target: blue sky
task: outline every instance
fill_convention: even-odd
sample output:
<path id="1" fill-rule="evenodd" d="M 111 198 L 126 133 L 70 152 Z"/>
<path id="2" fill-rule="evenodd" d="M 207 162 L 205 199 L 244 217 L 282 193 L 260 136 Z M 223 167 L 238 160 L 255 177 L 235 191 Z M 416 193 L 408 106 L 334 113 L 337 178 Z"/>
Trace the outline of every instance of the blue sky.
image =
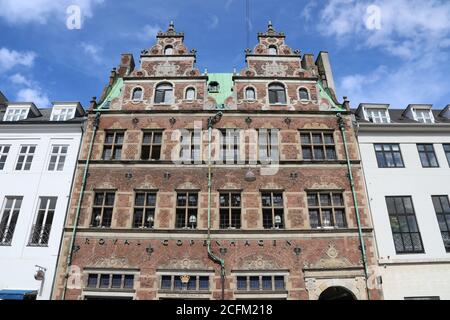
<path id="1" fill-rule="evenodd" d="M 202 71 L 207 67 L 209 72 L 231 72 L 234 68 L 241 69 L 244 64 L 244 50 L 248 45 L 253 48 L 257 40 L 257 32 L 266 30 L 268 20 L 272 20 L 275 28 L 286 33 L 288 45 L 305 53 L 317 54 L 320 50 L 329 51 L 339 98 L 348 95 L 354 108 L 361 102 L 390 103 L 392 107 L 402 108 L 411 103 L 431 103 L 436 108 L 441 108 L 450 103 L 450 1 L 444 0 L 277 0 L 250 0 L 250 31 L 247 45 L 245 0 L 131 0 L 127 1 L 95 0 L 0 0 L 0 90 L 11 100 L 34 100 L 39 107 L 45 107 L 52 101 L 81 101 L 86 108 L 91 97 L 100 95 L 112 68 L 118 65 L 120 53 L 132 52 L 138 62 L 140 50 L 153 46 L 156 32 L 161 29 L 165 30 L 170 20 L 174 20 L 176 29 L 185 32 L 185 42 L 188 47 L 197 49 L 197 66 Z M 67 7 L 73 4 L 80 6 L 82 18 L 81 30 L 71 30 L 66 27 Z"/>

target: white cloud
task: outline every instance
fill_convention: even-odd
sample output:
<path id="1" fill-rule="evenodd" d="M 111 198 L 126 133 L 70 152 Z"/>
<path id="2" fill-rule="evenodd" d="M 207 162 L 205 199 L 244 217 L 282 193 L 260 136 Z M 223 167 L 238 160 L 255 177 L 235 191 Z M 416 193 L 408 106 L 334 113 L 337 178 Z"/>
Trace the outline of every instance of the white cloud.
<path id="1" fill-rule="evenodd" d="M 349 47 L 362 51 L 369 56 L 367 60 L 377 63 L 371 68 L 369 63 L 363 68 L 370 70 L 364 73 L 347 74 L 337 79 L 338 92 L 344 95 L 348 95 L 353 105 L 363 102 L 385 102 L 397 107 L 405 107 L 410 103 L 430 103 L 447 100 L 450 93 L 450 80 L 447 75 L 449 71 L 450 25 L 450 2 L 445 0 L 399 0 L 395 1 L 387 0 L 329 0 L 319 14 L 318 30 L 322 35 L 332 38 L 342 47 Z M 367 23 L 370 18 L 376 17 L 370 7 L 379 10 L 379 28 L 368 28 Z"/>
<path id="2" fill-rule="evenodd" d="M 208 28 L 210 29 L 214 29 L 218 27 L 219 23 L 219 19 L 217 15 L 210 15 L 209 19 Z"/>
<path id="3" fill-rule="evenodd" d="M 18 85 L 32 86 L 32 82 L 21 74 L 20 73 L 16 73 L 9 78 L 12 83 Z"/>
<path id="4" fill-rule="evenodd" d="M 25 88 L 18 91 L 17 96 L 17 101 L 24 102 L 33 102 L 37 106 L 40 108 L 48 107 L 51 104 L 49 99 L 47 95 L 39 88 Z"/>
<path id="5" fill-rule="evenodd" d="M 160 26 L 156 25 L 145 25 L 140 32 L 137 33 L 137 36 L 140 40 L 145 41 L 153 41 L 156 36 L 158 32 L 162 30 Z"/>
<path id="6" fill-rule="evenodd" d="M 102 58 L 101 54 L 103 50 L 102 48 L 96 45 L 89 43 L 82 42 L 81 45 L 82 48 L 85 54 L 87 54 L 94 62 L 98 64 L 102 62 Z"/>
<path id="7" fill-rule="evenodd" d="M 80 8 L 82 17 L 92 17 L 93 7 L 104 2 L 104 0 L 23 0 L 0 0 L 0 17 L 4 19 L 9 23 L 13 24 L 34 23 L 45 24 L 50 20 L 65 20 L 67 16 L 66 11 L 67 7 L 71 5 L 78 5 Z"/>
<path id="8" fill-rule="evenodd" d="M 35 53 L 30 51 L 28 52 L 20 52 L 2 47 L 4 48 L 0 48 L 0 71 L 4 72 L 9 70 L 17 66 L 21 66 L 30 67 L 33 65 L 36 55 Z"/>

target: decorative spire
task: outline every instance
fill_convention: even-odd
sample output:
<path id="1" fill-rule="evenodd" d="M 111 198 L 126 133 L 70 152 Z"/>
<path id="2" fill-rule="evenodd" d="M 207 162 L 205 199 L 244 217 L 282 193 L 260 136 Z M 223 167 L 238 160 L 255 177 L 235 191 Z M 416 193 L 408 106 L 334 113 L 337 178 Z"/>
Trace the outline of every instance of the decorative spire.
<path id="1" fill-rule="evenodd" d="M 184 37 L 184 33 L 175 31 L 174 22 L 172 21 L 170 21 L 169 26 L 166 32 L 159 31 L 157 35 L 159 37 Z"/>
<path id="2" fill-rule="evenodd" d="M 268 24 L 267 31 L 263 33 L 262 32 L 258 33 L 258 36 L 261 37 L 283 37 L 285 36 L 283 32 L 276 32 L 274 28 L 271 20 L 269 20 Z"/>

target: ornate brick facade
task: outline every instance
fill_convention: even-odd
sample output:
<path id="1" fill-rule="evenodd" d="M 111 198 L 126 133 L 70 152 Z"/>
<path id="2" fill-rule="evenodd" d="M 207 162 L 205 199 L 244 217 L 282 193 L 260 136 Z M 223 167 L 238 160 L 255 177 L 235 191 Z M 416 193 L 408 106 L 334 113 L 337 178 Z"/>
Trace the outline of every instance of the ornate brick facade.
<path id="1" fill-rule="evenodd" d="M 284 34 L 276 32 L 270 24 L 267 31 L 258 35 L 259 42 L 253 51 L 247 50 L 247 68 L 233 75 L 232 91 L 220 106 L 210 93 L 208 74 L 201 74 L 195 67 L 195 50 L 189 51 L 184 44 L 184 34 L 175 31 L 172 23 L 167 31 L 158 34 L 156 45 L 141 53 L 141 69 L 136 69 L 131 55 L 123 55 L 119 69 L 113 70 L 110 83 L 103 93 L 101 104 L 93 103 L 82 147 L 66 224 L 54 293 L 56 299 L 80 299 L 98 296 L 125 296 L 137 299 L 188 298 L 221 298 L 223 289 L 225 299 L 256 297 L 300 299 L 318 299 L 327 288 L 344 288 L 349 297 L 365 300 L 369 291 L 372 298 L 380 298 L 376 289 L 367 290 L 355 209 L 348 174 L 344 144 L 335 114 L 342 114 L 361 220 L 361 232 L 364 236 L 368 268 L 376 263 L 374 245 L 357 145 L 352 127 L 350 111 L 336 101 L 330 72 L 322 66 L 328 64 L 326 53 L 321 53 L 315 64 L 310 54 L 302 56 L 286 45 Z M 225 271 L 222 288 L 221 267 L 209 257 L 207 251 L 208 201 L 207 135 L 208 121 L 219 109 L 224 114 L 214 129 L 278 130 L 277 143 L 279 154 L 275 174 L 263 174 L 264 163 L 212 164 L 211 221 L 212 251 L 224 261 Z M 341 194 L 345 223 L 339 227 L 336 220 L 330 226 L 319 228 L 312 227 L 308 194 Z M 179 138 L 176 134 L 179 129 L 203 129 L 202 140 L 199 147 L 204 160 L 191 164 L 174 164 L 173 155 L 178 154 Z M 303 153 L 300 132 L 328 133 L 335 152 L 334 159 L 310 160 Z M 152 228 L 134 228 L 136 192 L 142 190 L 156 194 Z M 197 193 L 195 228 L 176 228 L 177 196 L 181 192 Z M 221 228 L 219 196 L 225 192 L 239 194 L 240 210 L 240 224 L 238 228 Z M 93 212 L 95 192 L 107 191 L 115 194 L 111 221 L 107 227 L 93 227 Z M 277 193 L 283 199 L 277 210 L 283 217 L 283 227 L 266 228 L 263 218 L 263 206 L 268 193 Z M 142 147 L 146 130 L 163 130 L 160 157 L 156 160 L 142 160 Z M 133 275 L 133 286 L 127 290 L 92 282 L 90 274 L 116 274 L 121 273 Z M 106 135 L 112 130 L 124 132 L 120 158 L 104 160 Z M 285 87 L 285 101 L 277 104 L 269 102 L 268 86 L 273 82 Z M 163 83 L 171 86 L 173 96 L 169 104 L 156 101 L 156 87 Z M 94 132 L 94 124 L 97 111 L 100 116 L 93 143 L 86 182 L 79 211 L 78 206 L 85 168 Z M 256 159 L 255 150 L 241 141 L 238 147 L 240 153 Z M 199 281 L 196 287 L 182 281 L 183 274 Z M 73 248 L 70 244 L 78 211 L 79 213 Z M 194 88 L 195 98 L 186 99 L 187 88 Z M 301 88 L 307 89 L 307 100 L 298 94 Z M 255 93 L 251 100 L 245 93 L 251 87 Z M 137 98 L 133 95 L 137 88 L 143 93 Z M 220 153 L 213 150 L 213 159 Z"/>

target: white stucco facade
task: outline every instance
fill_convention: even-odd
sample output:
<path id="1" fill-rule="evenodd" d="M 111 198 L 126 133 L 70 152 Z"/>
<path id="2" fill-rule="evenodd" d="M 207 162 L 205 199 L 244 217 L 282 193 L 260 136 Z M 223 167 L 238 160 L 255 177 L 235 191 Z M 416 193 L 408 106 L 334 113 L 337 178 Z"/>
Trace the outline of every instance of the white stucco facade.
<path id="1" fill-rule="evenodd" d="M 382 278 L 382 288 L 385 299 L 428 298 L 450 299 L 450 253 L 446 251 L 431 196 L 450 196 L 450 166 L 443 148 L 443 144 L 450 144 L 450 126 L 446 124 L 391 124 L 381 125 L 365 123 L 360 123 L 358 127 L 358 139 L 375 234 L 379 260 L 379 274 Z M 424 253 L 397 253 L 394 242 L 386 200 L 386 196 L 410 196 L 411 198 L 423 246 Z M 377 161 L 374 144 L 399 144 L 404 164 L 402 168 L 379 168 Z M 440 167 L 430 168 L 424 168 L 421 163 L 417 147 L 418 143 L 432 144 Z"/>
<path id="2" fill-rule="evenodd" d="M 30 123 L 22 124 L 16 123 L 0 124 L 0 145 L 6 145 L 10 146 L 4 167 L 0 172 L 0 209 L 4 211 L 7 197 L 22 197 L 22 202 L 11 242 L 0 244 L 0 290 L 34 290 L 38 292 L 37 299 L 50 299 L 54 275 L 71 188 L 82 135 L 82 123 L 74 121 L 70 122 L 48 123 Z M 37 215 L 40 197 L 57 197 L 48 243 L 41 246 L 30 245 L 30 238 Z M 62 171 L 49 171 L 49 164 L 53 145 L 60 145 L 67 146 L 67 154 Z M 36 147 L 31 166 L 29 171 L 17 171 L 16 167 L 21 145 L 32 145 Z M 38 269 L 37 265 L 46 269 L 44 281 L 35 280 L 34 275 Z"/>

